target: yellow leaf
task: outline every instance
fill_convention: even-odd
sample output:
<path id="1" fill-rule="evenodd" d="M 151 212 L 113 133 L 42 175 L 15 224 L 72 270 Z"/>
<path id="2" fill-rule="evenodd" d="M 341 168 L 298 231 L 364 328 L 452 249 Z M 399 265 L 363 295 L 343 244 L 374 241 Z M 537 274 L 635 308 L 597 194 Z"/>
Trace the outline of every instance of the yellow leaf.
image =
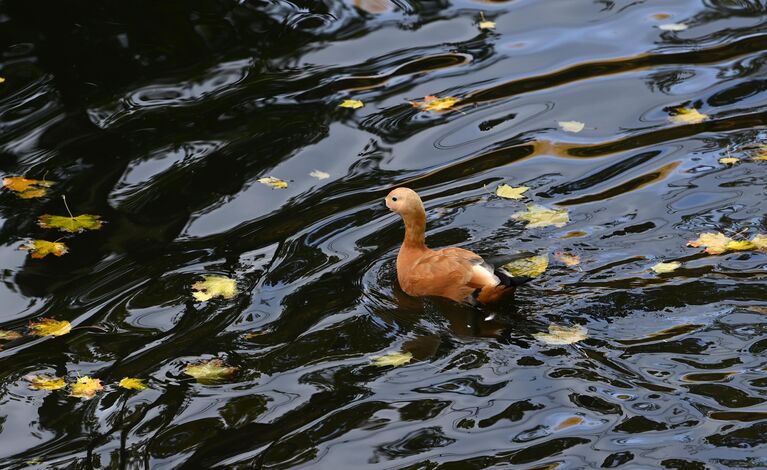
<path id="1" fill-rule="evenodd" d="M 727 244 L 733 240 L 721 233 L 706 232 L 700 235 L 698 239 L 688 242 L 687 246 L 694 247 L 706 247 L 705 252 L 712 255 L 721 254 L 727 251 Z"/>
<path id="2" fill-rule="evenodd" d="M 752 160 L 759 161 L 767 161 L 767 154 L 764 154 L 753 157 L 752 156 Z"/>
<path id="3" fill-rule="evenodd" d="M 198 301 L 203 302 L 211 299 L 215 297 L 222 297 L 225 299 L 230 299 L 236 296 L 238 292 L 237 289 L 236 281 L 225 276 L 213 275 L 203 275 L 204 280 L 194 283 L 191 288 L 198 292 L 192 292 L 193 297 Z"/>
<path id="4" fill-rule="evenodd" d="M 4 83 L 7 80 L 3 77 L 0 77 L 0 84 Z"/>
<path id="5" fill-rule="evenodd" d="M 438 98 L 432 95 L 424 97 L 424 101 L 420 102 L 415 101 L 411 101 L 411 104 L 415 107 L 420 108 L 426 111 L 445 111 L 451 108 L 461 100 L 455 97 L 450 97 Z"/>
<path id="6" fill-rule="evenodd" d="M 288 187 L 288 183 L 286 181 L 271 176 L 263 177 L 256 180 L 260 183 L 271 186 L 277 189 L 285 189 Z"/>
<path id="7" fill-rule="evenodd" d="M 85 377 L 81 377 L 73 384 L 72 384 L 69 396 L 88 399 L 93 398 L 98 392 L 104 389 L 100 379 L 97 379 L 86 376 Z"/>
<path id="8" fill-rule="evenodd" d="M 212 359 L 191 364 L 187 364 L 184 371 L 186 374 L 191 376 L 201 383 L 207 383 L 219 381 L 227 379 L 234 375 L 237 371 L 237 367 L 231 367 L 224 364 L 222 360 L 218 359 Z"/>
<path id="9" fill-rule="evenodd" d="M 43 258 L 49 254 L 52 254 L 59 257 L 67 253 L 68 249 L 67 245 L 62 242 L 52 242 L 44 240 L 33 240 L 28 244 L 22 245 L 20 249 L 29 251 L 32 258 L 37 259 Z"/>
<path id="10" fill-rule="evenodd" d="M 548 344 L 557 345 L 571 344 L 583 340 L 587 338 L 587 330 L 585 327 L 578 325 L 571 327 L 561 326 L 552 324 L 548 326 L 549 332 L 547 333 L 539 333 L 533 334 L 533 337 Z"/>
<path id="11" fill-rule="evenodd" d="M 21 338 L 22 336 L 21 334 L 15 331 L 9 330 L 0 330 L 0 341 L 12 341 Z"/>
<path id="12" fill-rule="evenodd" d="M 534 278 L 539 276 L 544 273 L 548 266 L 549 262 L 547 254 L 525 258 L 512 261 L 504 265 L 503 268 L 513 276 L 525 276 Z"/>
<path id="13" fill-rule="evenodd" d="M 676 110 L 677 114 L 673 115 L 668 118 L 672 123 L 679 124 L 694 124 L 702 122 L 708 119 L 708 115 L 700 113 L 697 109 L 691 108 L 680 108 Z"/>
<path id="14" fill-rule="evenodd" d="M 323 180 L 329 178 L 330 174 L 323 171 L 317 170 L 313 170 L 309 175 L 319 180 Z"/>
<path id="15" fill-rule="evenodd" d="M 66 384 L 63 378 L 56 377 L 45 374 L 27 376 L 26 378 L 30 383 L 29 388 L 37 390 L 56 390 L 64 388 Z"/>
<path id="16" fill-rule="evenodd" d="M 58 229 L 65 232 L 74 233 L 78 233 L 87 230 L 97 230 L 101 228 L 103 223 L 99 215 L 83 214 L 75 217 L 59 216 L 46 214 L 38 217 L 38 225 L 43 228 L 49 229 Z"/>
<path id="17" fill-rule="evenodd" d="M 660 262 L 651 267 L 654 272 L 658 274 L 663 274 L 672 272 L 682 266 L 681 262 L 675 261 L 672 262 Z"/>
<path id="18" fill-rule="evenodd" d="M 688 27 L 687 25 L 683 23 L 667 23 L 669 24 L 664 24 L 658 25 L 658 28 L 665 31 L 683 31 L 689 28 Z"/>
<path id="19" fill-rule="evenodd" d="M 342 102 L 339 106 L 339 107 L 355 109 L 360 108 L 364 106 L 363 102 L 359 100 L 353 100 L 347 99 Z"/>
<path id="20" fill-rule="evenodd" d="M 28 326 L 32 330 L 32 334 L 36 336 L 60 336 L 69 333 L 72 329 L 70 322 L 64 320 L 60 321 L 50 318 L 41 318 L 39 322 L 30 322 Z"/>
<path id="21" fill-rule="evenodd" d="M 755 248 L 762 251 L 767 251 L 767 235 L 763 234 L 757 234 L 751 241 Z"/>
<path id="22" fill-rule="evenodd" d="M 516 187 L 516 188 L 506 184 L 502 184 L 497 187 L 496 192 L 497 196 L 509 199 L 520 199 L 524 198 L 523 193 L 530 189 L 524 186 L 520 187 Z"/>
<path id="23" fill-rule="evenodd" d="M 3 186 L 17 193 L 18 196 L 24 199 L 35 198 L 45 196 L 47 193 L 47 188 L 51 187 L 54 183 L 50 181 L 30 179 L 18 176 L 3 178 Z"/>
<path id="24" fill-rule="evenodd" d="M 569 217 L 566 210 L 558 210 L 548 209 L 539 205 L 531 204 L 527 206 L 527 211 L 514 213 L 511 218 L 528 222 L 527 228 L 532 228 L 545 227 L 551 225 L 558 227 L 566 225 L 569 221 Z"/>
<path id="25" fill-rule="evenodd" d="M 496 23 L 491 21 L 481 21 L 478 25 L 480 29 L 484 30 L 487 29 L 495 29 L 496 25 Z"/>
<path id="26" fill-rule="evenodd" d="M 557 123 L 563 130 L 568 132 L 577 133 L 581 131 L 585 128 L 585 124 L 581 122 L 575 121 L 561 121 Z"/>
<path id="27" fill-rule="evenodd" d="M 718 159 L 719 163 L 729 165 L 733 165 L 739 162 L 740 160 L 739 158 L 731 157 L 725 157 Z"/>
<path id="28" fill-rule="evenodd" d="M 142 390 L 148 387 L 145 384 L 143 379 L 124 377 L 119 381 L 118 385 L 119 387 L 131 390 Z"/>
<path id="29" fill-rule="evenodd" d="M 732 240 L 727 243 L 726 247 L 725 247 L 727 251 L 744 251 L 756 249 L 756 245 L 750 241 L 738 241 Z"/>
<path id="30" fill-rule="evenodd" d="M 570 427 L 576 426 L 583 423 L 584 419 L 579 416 L 573 416 L 568 418 L 567 418 L 558 424 L 555 428 L 556 431 L 564 430 Z"/>
<path id="31" fill-rule="evenodd" d="M 372 357 L 372 364 L 379 367 L 394 366 L 394 367 L 409 363 L 413 358 L 413 354 L 409 352 L 395 352 L 380 356 Z"/>
<path id="32" fill-rule="evenodd" d="M 556 252 L 554 256 L 557 260 L 570 267 L 576 266 L 581 263 L 580 256 L 568 253 L 562 252 Z"/>

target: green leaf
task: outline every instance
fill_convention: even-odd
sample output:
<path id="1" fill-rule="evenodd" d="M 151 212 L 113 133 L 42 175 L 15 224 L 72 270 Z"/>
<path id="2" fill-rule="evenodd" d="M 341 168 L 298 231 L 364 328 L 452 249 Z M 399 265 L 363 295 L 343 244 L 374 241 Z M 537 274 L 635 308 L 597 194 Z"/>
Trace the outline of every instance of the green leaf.
<path id="1" fill-rule="evenodd" d="M 38 217 L 38 225 L 43 228 L 50 229 L 57 229 L 71 233 L 78 233 L 87 230 L 97 230 L 101 228 L 103 223 L 99 215 L 84 214 L 74 217 L 50 215 L 46 214 Z"/>

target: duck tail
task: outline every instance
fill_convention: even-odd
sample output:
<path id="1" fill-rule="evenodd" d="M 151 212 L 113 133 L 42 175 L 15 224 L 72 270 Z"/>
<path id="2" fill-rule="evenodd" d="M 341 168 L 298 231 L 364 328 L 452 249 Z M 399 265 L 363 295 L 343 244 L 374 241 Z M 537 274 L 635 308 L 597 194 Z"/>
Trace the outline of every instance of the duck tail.
<path id="1" fill-rule="evenodd" d="M 532 277 L 524 276 L 514 276 L 509 273 L 501 268 L 494 269 L 494 274 L 498 277 L 502 285 L 509 287 L 517 287 L 522 285 L 532 280 Z"/>

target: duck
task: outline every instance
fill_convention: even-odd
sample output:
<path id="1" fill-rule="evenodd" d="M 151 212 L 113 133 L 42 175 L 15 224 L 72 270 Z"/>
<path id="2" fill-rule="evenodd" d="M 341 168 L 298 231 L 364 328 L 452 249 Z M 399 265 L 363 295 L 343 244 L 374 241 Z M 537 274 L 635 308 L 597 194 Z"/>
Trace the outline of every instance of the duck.
<path id="1" fill-rule="evenodd" d="M 405 237 L 397 255 L 396 266 L 397 276 L 400 287 L 407 294 L 414 297 L 444 297 L 457 302 L 475 304 L 487 304 L 499 302 L 513 296 L 518 286 L 530 280 L 530 278 L 513 276 L 501 269 L 496 269 L 479 255 L 469 250 L 453 247 L 436 250 L 429 249 L 425 243 L 426 213 L 422 200 L 414 190 L 404 187 L 400 187 L 389 192 L 385 199 L 386 206 L 401 217 L 405 226 Z"/>

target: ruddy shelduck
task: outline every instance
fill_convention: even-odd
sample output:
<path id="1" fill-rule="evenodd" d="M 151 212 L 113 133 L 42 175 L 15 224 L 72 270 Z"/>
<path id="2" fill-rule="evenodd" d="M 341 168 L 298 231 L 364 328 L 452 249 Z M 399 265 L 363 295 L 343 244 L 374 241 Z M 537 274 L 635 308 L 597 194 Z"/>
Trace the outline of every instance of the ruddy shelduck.
<path id="1" fill-rule="evenodd" d="M 412 296 L 434 296 L 445 297 L 458 302 L 468 302 L 491 303 L 513 295 L 517 285 L 526 282 L 529 278 L 513 277 L 501 270 L 496 270 L 480 256 L 466 249 L 452 247 L 439 250 L 430 250 L 425 243 L 426 213 L 422 202 L 416 191 L 402 187 L 393 190 L 387 195 L 385 202 L 388 208 L 402 217 L 405 225 L 405 237 L 397 258 L 397 275 L 400 286 L 405 293 Z"/>

